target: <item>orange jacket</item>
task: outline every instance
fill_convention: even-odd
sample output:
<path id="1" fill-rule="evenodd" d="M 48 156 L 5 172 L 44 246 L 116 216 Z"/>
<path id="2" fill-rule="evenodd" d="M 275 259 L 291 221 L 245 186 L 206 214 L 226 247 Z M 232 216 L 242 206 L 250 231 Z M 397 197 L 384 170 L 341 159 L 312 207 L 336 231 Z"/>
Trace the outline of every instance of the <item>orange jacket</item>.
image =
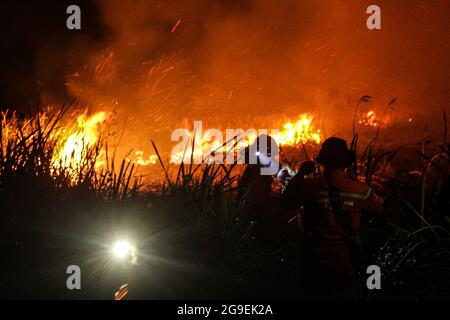
<path id="1" fill-rule="evenodd" d="M 303 207 L 304 229 L 309 238 L 317 244 L 323 243 L 344 244 L 344 239 L 342 229 L 336 220 L 330 202 L 328 194 L 328 185 L 325 178 L 319 176 L 309 177 L 304 177 L 300 174 L 297 174 L 284 191 L 282 197 L 282 204 L 283 208 L 290 210 Z M 383 200 L 365 183 L 353 180 L 348 177 L 342 169 L 331 173 L 330 178 L 331 182 L 340 192 L 340 196 L 344 209 L 351 215 L 352 227 L 353 231 L 357 231 L 361 228 L 360 215 L 362 210 L 375 214 L 381 213 L 383 209 Z"/>

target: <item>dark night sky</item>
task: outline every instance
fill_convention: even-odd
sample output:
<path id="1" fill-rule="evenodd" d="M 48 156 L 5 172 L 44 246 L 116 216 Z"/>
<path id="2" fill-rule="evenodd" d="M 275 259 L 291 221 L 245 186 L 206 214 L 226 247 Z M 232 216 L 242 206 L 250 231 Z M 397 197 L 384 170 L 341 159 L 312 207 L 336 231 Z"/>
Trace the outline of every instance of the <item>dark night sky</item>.
<path id="1" fill-rule="evenodd" d="M 44 90 L 58 90 L 65 93 L 64 82 L 65 68 L 62 64 L 61 68 L 52 70 L 53 77 L 46 82 L 45 88 L 37 82 L 35 71 L 35 62 L 42 43 L 50 39 L 59 46 L 64 47 L 73 41 L 84 39 L 90 42 L 94 42 L 103 36 L 103 28 L 99 23 L 97 7 L 91 1 L 85 0 L 78 1 L 54 0 L 21 0 L 15 1 L 7 0 L 0 2 L 1 17 L 0 22 L 0 53 L 2 66 L 0 76 L 0 108 L 5 108 L 6 106 L 18 108 L 35 107 L 38 103 L 40 93 Z M 83 9 L 83 27 L 81 31 L 70 31 L 66 29 L 66 7 L 71 4 L 80 5 Z"/>

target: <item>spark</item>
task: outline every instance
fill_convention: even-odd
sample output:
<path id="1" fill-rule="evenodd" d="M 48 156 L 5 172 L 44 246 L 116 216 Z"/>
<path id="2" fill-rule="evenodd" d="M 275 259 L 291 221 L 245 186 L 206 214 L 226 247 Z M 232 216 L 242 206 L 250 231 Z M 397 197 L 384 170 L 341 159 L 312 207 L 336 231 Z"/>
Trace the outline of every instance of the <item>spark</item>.
<path id="1" fill-rule="evenodd" d="M 181 23 L 181 20 L 179 19 L 172 28 L 171 31 L 171 33 L 174 33 L 177 29 Z"/>

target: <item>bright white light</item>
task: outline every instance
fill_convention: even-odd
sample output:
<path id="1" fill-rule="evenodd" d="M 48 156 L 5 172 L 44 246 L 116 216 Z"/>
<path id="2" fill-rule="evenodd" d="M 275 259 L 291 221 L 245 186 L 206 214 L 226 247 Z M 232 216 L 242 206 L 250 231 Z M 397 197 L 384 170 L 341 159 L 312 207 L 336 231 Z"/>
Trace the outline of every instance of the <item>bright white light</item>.
<path id="1" fill-rule="evenodd" d="M 127 256 L 131 253 L 132 249 L 133 249 L 131 244 L 127 241 L 118 241 L 114 244 L 113 249 L 113 251 L 114 255 L 120 258 L 126 257 Z"/>

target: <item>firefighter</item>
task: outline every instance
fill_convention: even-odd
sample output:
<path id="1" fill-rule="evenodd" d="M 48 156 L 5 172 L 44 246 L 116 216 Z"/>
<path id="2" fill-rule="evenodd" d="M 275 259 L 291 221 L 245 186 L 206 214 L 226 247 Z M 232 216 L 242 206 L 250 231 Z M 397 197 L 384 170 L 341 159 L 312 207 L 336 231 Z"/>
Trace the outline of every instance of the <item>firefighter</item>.
<path id="1" fill-rule="evenodd" d="M 347 174 L 346 169 L 351 165 L 355 156 L 352 151 L 348 149 L 346 141 L 332 136 L 324 142 L 315 161 L 320 165 L 319 170 L 309 162 L 301 167 L 297 174 L 288 185 L 282 195 L 281 204 L 283 208 L 290 210 L 301 208 L 306 246 L 306 269 L 308 282 L 306 286 L 308 296 L 318 298 L 357 299 L 361 297 L 356 263 L 361 257 L 357 257 L 356 242 L 357 236 L 361 226 L 360 217 L 363 210 L 368 213 L 379 214 L 383 209 L 383 200 L 365 183 L 352 180 Z M 324 172 L 322 176 L 314 172 Z"/>
<path id="2" fill-rule="evenodd" d="M 270 203 L 272 191 L 273 175 L 262 174 L 261 168 L 267 168 L 274 164 L 279 166 L 275 159 L 272 159 L 272 150 L 274 146 L 277 147 L 276 142 L 269 135 L 262 135 L 257 138 L 253 144 L 244 150 L 244 156 L 246 167 L 239 181 L 239 190 L 242 203 L 246 210 L 255 213 L 261 212 L 263 209 L 267 209 L 268 200 Z M 279 170 L 277 170 L 276 175 Z"/>
<path id="3" fill-rule="evenodd" d="M 273 189 L 274 179 L 279 172 L 281 167 L 277 161 L 275 156 L 278 151 L 276 142 L 270 135 L 260 135 L 252 145 L 243 150 L 243 156 L 245 160 L 246 167 L 242 175 L 239 180 L 239 196 L 242 213 L 245 220 L 253 225 L 253 235 L 260 240 L 269 242 L 273 241 L 274 234 L 279 235 L 278 227 L 274 227 L 274 225 L 279 225 L 279 221 L 272 221 L 275 219 L 284 219 L 285 217 L 280 213 L 279 196 Z M 267 169 L 274 168 L 267 173 L 261 170 L 265 168 Z"/>

